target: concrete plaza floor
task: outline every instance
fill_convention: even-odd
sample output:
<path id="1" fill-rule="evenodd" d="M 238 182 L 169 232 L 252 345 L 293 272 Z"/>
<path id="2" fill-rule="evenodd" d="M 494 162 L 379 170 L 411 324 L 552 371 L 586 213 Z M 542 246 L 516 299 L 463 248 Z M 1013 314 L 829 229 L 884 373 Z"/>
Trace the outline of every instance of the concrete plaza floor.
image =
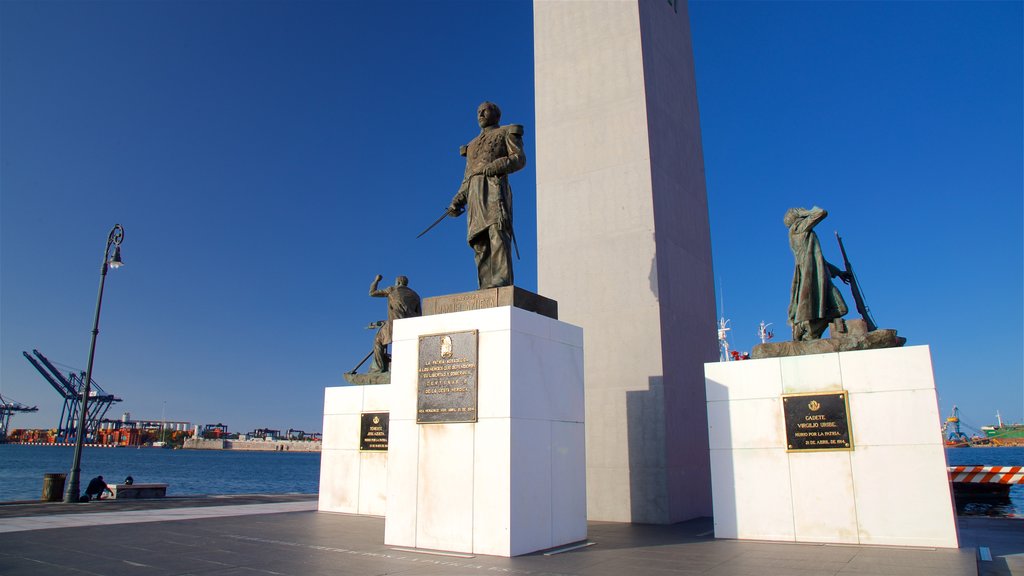
<path id="1" fill-rule="evenodd" d="M 899 576 L 1024 575 L 1024 519 L 960 518 L 960 550 L 800 544 L 713 539 L 711 519 L 701 519 L 669 526 L 659 526 L 593 522 L 589 524 L 589 546 L 551 555 L 540 553 L 511 559 L 486 556 L 438 555 L 389 547 L 383 544 L 384 518 L 315 512 L 316 500 L 312 495 L 243 496 L 95 502 L 86 504 L 34 503 L 0 505 L 0 576 L 165 575 L 286 576 L 351 575 L 480 575 L 484 574 L 630 576 L 655 575 L 765 576 L 872 575 Z"/>

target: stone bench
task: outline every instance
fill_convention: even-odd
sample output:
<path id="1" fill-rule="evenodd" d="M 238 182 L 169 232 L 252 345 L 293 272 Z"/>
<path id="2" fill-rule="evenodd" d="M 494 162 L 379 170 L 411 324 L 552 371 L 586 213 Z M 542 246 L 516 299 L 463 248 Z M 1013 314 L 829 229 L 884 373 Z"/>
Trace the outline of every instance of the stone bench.
<path id="1" fill-rule="evenodd" d="M 166 496 L 168 484 L 162 483 L 136 483 L 131 485 L 125 484 L 111 484 L 109 485 L 113 493 L 112 499 L 139 499 L 162 498 Z"/>

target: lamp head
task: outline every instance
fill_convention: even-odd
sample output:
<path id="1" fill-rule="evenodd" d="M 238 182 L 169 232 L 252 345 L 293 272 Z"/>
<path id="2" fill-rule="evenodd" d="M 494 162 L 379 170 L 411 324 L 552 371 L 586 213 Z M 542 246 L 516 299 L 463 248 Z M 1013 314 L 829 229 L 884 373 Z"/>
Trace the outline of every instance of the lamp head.
<path id="1" fill-rule="evenodd" d="M 120 247 L 119 245 L 115 245 L 115 250 L 113 255 L 108 262 L 108 267 L 115 269 L 119 268 L 123 266 L 123 262 L 121 258 Z"/>

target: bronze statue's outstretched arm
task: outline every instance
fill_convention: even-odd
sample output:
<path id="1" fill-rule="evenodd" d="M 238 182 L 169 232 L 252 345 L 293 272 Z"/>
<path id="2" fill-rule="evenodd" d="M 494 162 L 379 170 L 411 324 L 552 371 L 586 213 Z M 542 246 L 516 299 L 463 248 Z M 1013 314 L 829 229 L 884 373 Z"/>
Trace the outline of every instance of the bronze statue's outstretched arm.
<path id="1" fill-rule="evenodd" d="M 374 297 L 387 297 L 387 291 L 378 290 L 378 284 L 383 279 L 382 275 L 377 274 L 369 289 L 369 296 Z"/>

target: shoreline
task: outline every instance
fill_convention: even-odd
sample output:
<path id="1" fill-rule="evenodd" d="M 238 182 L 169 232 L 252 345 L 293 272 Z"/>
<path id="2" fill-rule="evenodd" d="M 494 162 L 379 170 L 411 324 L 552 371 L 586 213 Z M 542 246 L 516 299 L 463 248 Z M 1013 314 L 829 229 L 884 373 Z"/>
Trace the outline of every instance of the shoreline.
<path id="1" fill-rule="evenodd" d="M 220 450 L 262 452 L 280 452 L 317 453 L 321 452 L 322 443 L 311 441 L 287 440 L 264 440 L 260 439 L 246 440 L 213 440 L 202 439 L 198 440 L 187 440 L 183 446 L 179 447 L 138 446 L 101 444 L 83 444 L 83 448 L 112 448 L 172 450 Z M 0 442 L 0 445 L 44 447 L 74 447 L 75 443 L 11 442 Z"/>

